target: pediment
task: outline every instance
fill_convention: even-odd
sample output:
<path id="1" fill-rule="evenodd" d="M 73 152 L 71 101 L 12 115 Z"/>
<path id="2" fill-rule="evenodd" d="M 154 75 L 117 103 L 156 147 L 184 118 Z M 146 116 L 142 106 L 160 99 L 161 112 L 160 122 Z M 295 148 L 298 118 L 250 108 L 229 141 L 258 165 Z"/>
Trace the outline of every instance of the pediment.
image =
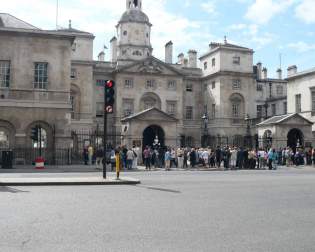
<path id="1" fill-rule="evenodd" d="M 164 112 L 157 108 L 152 108 L 145 110 L 135 114 L 122 119 L 122 122 L 125 122 L 134 120 L 157 121 L 155 120 L 162 121 L 169 121 L 176 122 L 177 120 L 176 118 Z"/>
<path id="2" fill-rule="evenodd" d="M 150 74 L 171 75 L 182 75 L 179 70 L 178 70 L 167 64 L 153 57 L 151 57 L 144 60 L 124 67 L 119 70 L 121 72 L 128 72 L 137 73 Z"/>
<path id="3" fill-rule="evenodd" d="M 285 120 L 280 123 L 282 125 L 310 125 L 311 123 L 306 119 L 299 115 L 294 115 L 296 116 L 293 116 Z"/>

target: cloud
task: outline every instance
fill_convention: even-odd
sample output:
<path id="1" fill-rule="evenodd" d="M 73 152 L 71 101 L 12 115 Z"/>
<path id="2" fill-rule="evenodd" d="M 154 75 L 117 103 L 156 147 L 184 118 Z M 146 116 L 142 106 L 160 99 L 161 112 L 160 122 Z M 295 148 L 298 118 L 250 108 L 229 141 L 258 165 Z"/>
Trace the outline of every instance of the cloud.
<path id="1" fill-rule="evenodd" d="M 212 14 L 217 14 L 215 6 L 215 1 L 209 1 L 201 4 L 202 10 L 208 13 L 209 14 L 214 15 Z"/>
<path id="2" fill-rule="evenodd" d="M 315 17 L 314 12 L 315 14 L 315 1 L 313 0 L 304 0 L 296 7 L 295 12 L 295 16 L 299 19 L 308 24 L 310 24 L 315 23 Z"/>
<path id="3" fill-rule="evenodd" d="M 277 15 L 285 12 L 288 8 L 294 4 L 297 0 L 256 0 L 253 4 L 248 7 L 245 17 L 249 20 L 256 24 L 267 24 L 273 17 Z"/>
<path id="4" fill-rule="evenodd" d="M 292 43 L 288 44 L 288 48 L 290 48 L 295 50 L 299 53 L 303 53 L 315 50 L 315 44 L 309 44 L 303 41 L 298 41 L 300 42 Z"/>

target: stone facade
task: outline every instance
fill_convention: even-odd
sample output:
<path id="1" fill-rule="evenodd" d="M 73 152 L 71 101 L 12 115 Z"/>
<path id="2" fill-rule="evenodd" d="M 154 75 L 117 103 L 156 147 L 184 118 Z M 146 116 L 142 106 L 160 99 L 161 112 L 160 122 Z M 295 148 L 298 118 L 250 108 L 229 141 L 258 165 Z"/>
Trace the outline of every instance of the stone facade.
<path id="1" fill-rule="evenodd" d="M 0 28 L 0 62 L 10 62 L 10 86 L 0 88 L 0 133 L 4 131 L 12 146 L 31 145 L 30 132 L 32 125 L 41 124 L 50 139 L 55 137 L 57 144 L 66 148 L 74 146 L 73 133 L 78 131 L 95 132 L 103 128 L 104 95 L 103 82 L 112 78 L 116 84 L 116 101 L 113 114 L 108 117 L 108 128 L 112 144 L 143 145 L 148 143 L 148 136 L 152 140 L 152 134 L 162 137 L 159 141 L 171 146 L 179 145 L 194 146 L 206 145 L 213 146 L 226 144 L 244 145 L 244 136 L 249 134 L 253 136 L 258 134 L 256 124 L 269 116 L 286 114 L 286 103 L 287 81 L 282 79 L 281 70 L 275 79 L 268 78 L 266 69 L 260 63 L 253 65 L 253 49 L 231 44 L 225 39 L 223 43 L 210 43 L 208 51 L 199 58 L 201 68 L 197 67 L 197 51 L 188 50 L 187 56 L 180 54 L 177 63 L 173 63 L 173 42 L 167 42 L 165 49 L 165 62 L 154 57 L 150 38 L 152 26 L 147 16 L 142 10 L 142 1 L 126 0 L 126 9 L 116 27 L 117 34 L 111 41 L 111 62 L 104 62 L 104 52 L 100 52 L 98 61 L 93 60 L 93 34 L 73 29 L 70 22 L 68 29 L 53 31 L 44 31 L 23 23 L 21 28 L 16 27 L 18 22 L 10 21 L 5 24 L 15 24 L 14 28 L 4 26 Z M 34 75 L 34 62 L 48 62 L 48 87 L 39 90 L 33 88 Z M 290 86 L 296 78 L 290 77 L 288 93 L 292 96 Z M 292 101 L 288 100 L 289 113 L 292 109 Z"/>

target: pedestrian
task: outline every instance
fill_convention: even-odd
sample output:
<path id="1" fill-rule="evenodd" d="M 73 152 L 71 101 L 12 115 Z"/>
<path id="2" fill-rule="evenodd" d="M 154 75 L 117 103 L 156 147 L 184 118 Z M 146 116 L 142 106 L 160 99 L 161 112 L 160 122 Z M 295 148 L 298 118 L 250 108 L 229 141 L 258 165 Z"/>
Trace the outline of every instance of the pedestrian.
<path id="1" fill-rule="evenodd" d="M 171 154 L 169 150 L 169 148 L 165 153 L 164 159 L 165 161 L 165 170 L 168 171 L 169 171 L 171 166 L 170 167 L 171 163 Z"/>
<path id="2" fill-rule="evenodd" d="M 92 165 L 93 156 L 94 152 L 94 150 L 92 146 L 93 145 L 89 145 L 88 150 L 88 155 L 89 165 Z"/>
<path id="3" fill-rule="evenodd" d="M 100 149 L 97 149 L 96 154 L 96 167 L 97 169 L 101 169 L 102 167 L 102 163 L 104 155 L 104 152 L 102 148 L 98 148 Z"/>
<path id="4" fill-rule="evenodd" d="M 216 153 L 216 160 L 217 168 L 220 168 L 222 160 L 222 152 L 220 146 L 217 146 Z"/>
<path id="5" fill-rule="evenodd" d="M 236 148 L 233 148 L 231 151 L 231 169 L 236 169 L 237 152 Z"/>
<path id="6" fill-rule="evenodd" d="M 183 168 L 184 158 L 184 151 L 180 148 L 177 149 L 177 154 L 178 166 L 179 168 Z"/>
<path id="7" fill-rule="evenodd" d="M 190 163 L 191 167 L 194 168 L 196 164 L 196 152 L 194 148 L 193 147 L 189 155 Z"/>
<path id="8" fill-rule="evenodd" d="M 173 163 L 174 165 L 177 169 L 176 157 L 176 153 L 174 148 L 172 148 L 171 151 L 171 161 L 170 166 L 171 168 Z"/>
<path id="9" fill-rule="evenodd" d="M 83 156 L 84 164 L 87 165 L 88 165 L 89 157 L 88 152 L 88 148 L 86 147 L 84 147 L 83 152 Z"/>
<path id="10" fill-rule="evenodd" d="M 132 169 L 137 169 L 138 162 L 139 148 L 138 148 L 135 146 L 133 146 L 132 150 L 134 154 L 133 164 L 132 165 Z"/>
<path id="11" fill-rule="evenodd" d="M 126 156 L 127 164 L 127 170 L 131 170 L 132 169 L 132 165 L 134 157 L 134 153 L 132 149 L 129 149 L 127 152 Z"/>
<path id="12" fill-rule="evenodd" d="M 143 156 L 144 162 L 146 169 L 146 170 L 150 170 L 151 169 L 150 160 L 151 162 L 150 157 L 150 151 L 148 146 L 147 145 L 143 152 Z"/>
<path id="13" fill-rule="evenodd" d="M 186 168 L 187 170 L 188 166 L 188 150 L 189 149 L 185 148 L 183 154 L 184 159 L 183 160 L 183 168 Z"/>

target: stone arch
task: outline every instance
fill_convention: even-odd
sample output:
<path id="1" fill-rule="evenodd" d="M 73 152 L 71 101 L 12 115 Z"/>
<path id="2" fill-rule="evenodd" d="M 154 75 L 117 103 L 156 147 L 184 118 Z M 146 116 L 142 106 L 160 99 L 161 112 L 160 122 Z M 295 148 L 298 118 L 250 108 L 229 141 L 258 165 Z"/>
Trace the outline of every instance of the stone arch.
<path id="1" fill-rule="evenodd" d="M 303 132 L 300 129 L 294 128 L 290 130 L 287 135 L 287 145 L 295 152 L 297 148 L 304 146 L 304 136 Z"/>
<path id="2" fill-rule="evenodd" d="M 44 121 L 35 121 L 33 122 L 27 126 L 26 131 L 27 143 L 27 147 L 32 148 L 34 147 L 33 142 L 33 141 L 31 138 L 32 127 L 33 128 L 37 126 L 38 126 L 44 130 L 46 134 L 46 143 L 44 147 L 44 148 L 51 149 L 53 148 L 54 144 L 54 128 L 48 123 Z"/>
<path id="3" fill-rule="evenodd" d="M 79 119 L 80 117 L 81 98 L 81 93 L 80 89 L 77 85 L 73 84 L 71 84 L 70 93 L 71 112 L 71 118 L 74 119 Z"/>
<path id="4" fill-rule="evenodd" d="M 159 146 L 164 147 L 165 143 L 165 132 L 163 128 L 161 126 L 157 125 L 151 125 L 147 127 L 146 127 L 143 132 L 143 143 L 142 145 L 144 149 L 146 146 L 157 147 Z M 155 139 L 158 139 L 158 142 L 156 143 L 155 144 Z M 157 145 L 158 144 L 160 145 Z"/>
<path id="5" fill-rule="evenodd" d="M 239 93 L 233 93 L 229 98 L 230 103 L 229 114 L 230 114 L 232 118 L 236 118 L 243 119 L 245 114 L 245 100 L 243 96 Z"/>
<path id="6" fill-rule="evenodd" d="M 160 97 L 156 94 L 152 92 L 148 92 L 144 94 L 143 95 L 140 100 L 140 111 L 148 109 L 154 107 L 160 109 L 161 109 L 161 105 L 162 103 Z"/>
<path id="7" fill-rule="evenodd" d="M 0 120 L 0 148 L 11 148 L 15 146 L 15 136 L 16 130 L 14 126 L 11 122 L 3 120 Z"/>

